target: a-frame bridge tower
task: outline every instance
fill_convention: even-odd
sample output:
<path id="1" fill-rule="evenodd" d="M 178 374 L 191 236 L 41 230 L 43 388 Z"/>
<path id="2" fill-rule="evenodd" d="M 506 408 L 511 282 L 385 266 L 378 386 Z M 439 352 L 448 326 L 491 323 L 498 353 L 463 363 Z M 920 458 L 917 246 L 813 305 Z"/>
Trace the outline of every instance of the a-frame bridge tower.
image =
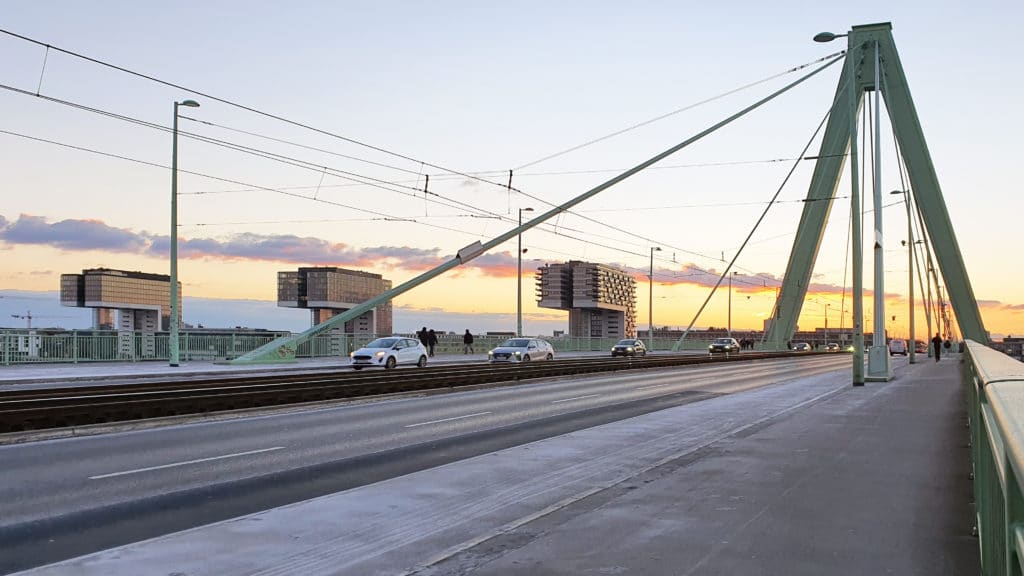
<path id="1" fill-rule="evenodd" d="M 891 23 L 854 26 L 848 34 L 848 51 L 823 139 L 772 321 L 765 338 L 766 348 L 782 349 L 793 336 L 839 182 L 841 173 L 851 148 L 851 137 L 857 139 L 857 120 L 865 93 L 880 90 L 885 102 L 891 124 L 908 173 L 909 183 L 963 336 L 984 344 L 988 340 L 973 292 L 893 38 Z M 863 317 L 854 318 L 855 340 L 863 341 Z M 862 285 L 856 257 L 854 263 L 854 290 Z M 851 157 L 852 172 L 859 170 L 854 153 Z M 876 86 L 876 49 L 879 81 Z M 854 182 L 855 194 L 859 194 L 855 178 Z"/>

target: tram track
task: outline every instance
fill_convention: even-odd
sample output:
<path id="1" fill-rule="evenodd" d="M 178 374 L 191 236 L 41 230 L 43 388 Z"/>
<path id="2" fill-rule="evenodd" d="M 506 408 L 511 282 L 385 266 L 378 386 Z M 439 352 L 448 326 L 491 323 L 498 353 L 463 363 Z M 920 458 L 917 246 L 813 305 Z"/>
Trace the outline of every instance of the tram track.
<path id="1" fill-rule="evenodd" d="M 751 353 L 724 356 L 665 355 L 636 358 L 585 358 L 503 365 L 469 364 L 434 366 L 418 369 L 353 372 L 348 367 L 325 373 L 228 375 L 176 381 L 142 382 L 56 388 L 0 391 L 0 433 L 17 432 L 205 413 L 421 391 L 624 370 L 653 369 L 688 365 L 794 357 L 790 352 Z M 802 353 L 798 357 L 810 357 L 817 353 Z"/>

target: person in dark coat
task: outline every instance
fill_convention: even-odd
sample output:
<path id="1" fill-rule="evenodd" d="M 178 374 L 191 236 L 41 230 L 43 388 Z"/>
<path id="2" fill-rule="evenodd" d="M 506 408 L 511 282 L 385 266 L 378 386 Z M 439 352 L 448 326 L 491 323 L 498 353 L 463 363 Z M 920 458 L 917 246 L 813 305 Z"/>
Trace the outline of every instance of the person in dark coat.
<path id="1" fill-rule="evenodd" d="M 416 333 L 417 337 L 421 343 L 424 347 L 428 347 L 428 341 L 429 343 L 428 334 L 428 329 L 424 326 L 421 330 Z"/>
<path id="2" fill-rule="evenodd" d="M 931 340 L 934 349 L 934 353 L 936 362 L 940 360 L 941 349 L 942 347 L 943 341 L 938 332 L 936 334 Z"/>
<path id="3" fill-rule="evenodd" d="M 434 357 L 434 350 L 435 346 L 438 342 L 437 336 L 434 330 L 430 329 L 427 334 L 427 341 L 428 353 L 430 357 Z"/>
<path id="4" fill-rule="evenodd" d="M 464 347 L 464 354 L 474 353 L 473 344 L 474 339 L 468 328 L 466 331 L 463 337 Z"/>

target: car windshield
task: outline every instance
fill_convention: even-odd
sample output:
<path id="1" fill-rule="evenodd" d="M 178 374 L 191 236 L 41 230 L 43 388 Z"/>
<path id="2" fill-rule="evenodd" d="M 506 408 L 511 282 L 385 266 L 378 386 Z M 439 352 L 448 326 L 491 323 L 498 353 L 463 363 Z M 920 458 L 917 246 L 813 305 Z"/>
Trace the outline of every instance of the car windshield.
<path id="1" fill-rule="evenodd" d="M 714 341 L 715 344 L 730 344 L 732 343 L 732 339 L 728 338 L 719 338 Z"/>
<path id="2" fill-rule="evenodd" d="M 617 344 L 617 345 L 628 346 L 632 346 L 636 345 L 636 341 L 634 340 L 626 339 L 628 340 L 620 340 Z"/>
<path id="3" fill-rule="evenodd" d="M 399 338 L 379 338 L 372 341 L 366 345 L 366 348 L 391 348 L 398 342 Z"/>
<path id="4" fill-rule="evenodd" d="M 523 348 L 528 347 L 529 343 L 529 339 L 509 339 L 500 346 L 505 347 L 510 347 Z"/>

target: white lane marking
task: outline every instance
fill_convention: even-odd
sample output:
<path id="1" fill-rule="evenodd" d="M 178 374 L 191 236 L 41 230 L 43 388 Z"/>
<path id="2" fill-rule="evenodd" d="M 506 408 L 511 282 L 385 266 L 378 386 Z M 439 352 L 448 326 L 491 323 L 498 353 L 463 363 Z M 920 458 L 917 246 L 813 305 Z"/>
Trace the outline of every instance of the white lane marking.
<path id="1" fill-rule="evenodd" d="M 643 390 L 656 388 L 665 387 L 671 385 L 666 383 L 667 384 L 662 384 L 652 385 L 640 387 L 635 388 L 635 390 Z"/>
<path id="2" fill-rule="evenodd" d="M 576 400 L 591 398 L 599 396 L 599 394 L 591 394 L 593 395 L 588 395 L 570 398 L 553 401 L 550 403 L 558 403 L 571 401 Z"/>
<path id="3" fill-rule="evenodd" d="M 487 411 L 483 412 L 448 418 L 412 424 L 404 426 L 405 428 L 409 428 L 432 424 L 446 422 L 468 418 L 490 414 L 493 412 Z"/>
<path id="4" fill-rule="evenodd" d="M 204 458 L 185 461 L 150 467 L 106 474 L 88 477 L 91 480 L 95 480 L 150 471 L 216 460 L 255 454 L 283 449 L 286 447 L 271 447 L 263 449 Z"/>

